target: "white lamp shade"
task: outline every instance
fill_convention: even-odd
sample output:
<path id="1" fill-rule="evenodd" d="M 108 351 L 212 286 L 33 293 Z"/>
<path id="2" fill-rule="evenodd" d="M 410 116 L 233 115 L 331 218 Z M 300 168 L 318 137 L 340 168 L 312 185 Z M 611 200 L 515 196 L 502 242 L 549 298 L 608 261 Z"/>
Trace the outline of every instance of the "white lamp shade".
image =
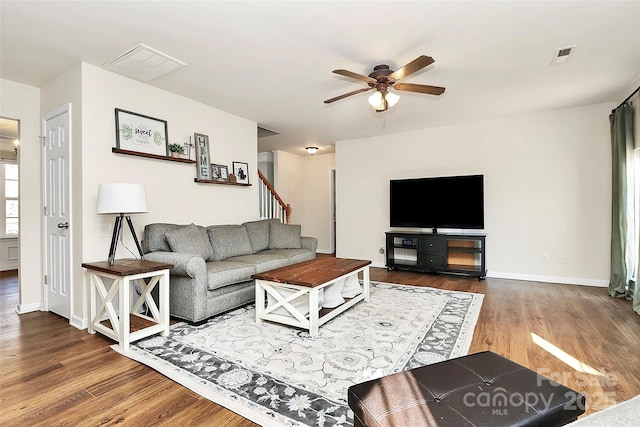
<path id="1" fill-rule="evenodd" d="M 396 94 L 391 92 L 387 92 L 385 96 L 385 98 L 389 106 L 389 107 L 393 107 L 398 101 L 400 97 Z"/>
<path id="2" fill-rule="evenodd" d="M 100 184 L 98 189 L 97 208 L 97 214 L 144 213 L 148 212 L 145 186 L 141 184 L 119 183 L 112 183 L 108 184 Z"/>
<path id="3" fill-rule="evenodd" d="M 380 91 L 376 91 L 375 93 L 371 95 L 368 99 L 368 101 L 372 107 L 379 107 L 382 101 L 382 94 Z"/>

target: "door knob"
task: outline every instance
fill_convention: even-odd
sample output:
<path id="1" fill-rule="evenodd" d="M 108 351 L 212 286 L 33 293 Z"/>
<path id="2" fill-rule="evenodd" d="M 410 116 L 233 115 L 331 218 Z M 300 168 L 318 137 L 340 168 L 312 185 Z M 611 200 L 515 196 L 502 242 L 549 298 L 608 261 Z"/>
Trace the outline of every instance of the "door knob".
<path id="1" fill-rule="evenodd" d="M 68 229 L 69 227 L 69 223 L 67 222 L 63 223 L 58 223 L 57 226 L 59 229 Z"/>

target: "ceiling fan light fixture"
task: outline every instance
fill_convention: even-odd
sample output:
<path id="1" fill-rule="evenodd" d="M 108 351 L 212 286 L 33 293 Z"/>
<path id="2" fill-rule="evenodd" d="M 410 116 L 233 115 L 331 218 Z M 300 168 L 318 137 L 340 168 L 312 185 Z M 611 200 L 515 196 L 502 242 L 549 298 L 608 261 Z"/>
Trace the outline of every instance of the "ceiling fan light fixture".
<path id="1" fill-rule="evenodd" d="M 385 96 L 385 100 L 387 101 L 389 107 L 393 107 L 398 101 L 400 97 L 396 94 L 391 92 L 387 92 Z"/>
<path id="2" fill-rule="evenodd" d="M 383 97 L 381 92 L 380 91 L 376 91 L 375 93 L 371 95 L 368 99 L 369 104 L 373 107 L 375 108 L 381 105 Z"/>
<path id="3" fill-rule="evenodd" d="M 306 147 L 305 149 L 310 155 L 314 155 L 319 149 L 318 147 L 312 146 L 308 146 L 310 147 Z"/>

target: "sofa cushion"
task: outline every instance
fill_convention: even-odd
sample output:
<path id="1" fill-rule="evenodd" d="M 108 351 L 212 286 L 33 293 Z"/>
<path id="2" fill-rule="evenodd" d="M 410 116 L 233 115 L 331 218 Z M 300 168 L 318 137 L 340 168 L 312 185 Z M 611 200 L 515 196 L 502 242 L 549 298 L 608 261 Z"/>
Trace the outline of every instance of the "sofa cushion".
<path id="1" fill-rule="evenodd" d="M 251 280 L 251 276 L 257 271 L 254 265 L 239 262 L 221 261 L 213 261 L 207 263 L 208 287 L 210 291 L 229 285 Z"/>
<path id="2" fill-rule="evenodd" d="M 268 219 L 256 221 L 246 222 L 242 225 L 246 227 L 253 253 L 259 252 L 269 248 L 270 229 L 270 224 L 274 222 L 281 222 L 277 219 Z"/>
<path id="3" fill-rule="evenodd" d="M 184 227 L 185 225 L 162 223 L 153 223 L 145 226 L 142 244 L 142 247 L 145 254 L 151 252 L 159 251 L 164 252 L 172 252 L 166 237 L 166 232 Z"/>
<path id="4" fill-rule="evenodd" d="M 212 226 L 207 229 L 210 243 L 213 250 L 213 261 L 220 261 L 230 257 L 245 255 L 249 255 L 253 253 L 246 227 L 239 225 L 231 226 L 228 225 L 224 226 Z"/>
<path id="5" fill-rule="evenodd" d="M 314 259 L 316 258 L 315 254 L 306 249 L 274 249 L 261 252 L 261 254 L 273 254 L 284 257 L 288 259 L 289 264 L 297 263 Z"/>
<path id="6" fill-rule="evenodd" d="M 256 273 L 261 273 L 270 270 L 290 265 L 291 263 L 289 258 L 276 253 L 269 254 L 259 253 L 260 254 L 247 255 L 235 257 L 227 258 L 226 261 L 241 262 L 251 264 L 256 267 Z"/>
<path id="7" fill-rule="evenodd" d="M 166 232 L 166 239 L 169 244 L 171 251 L 175 252 L 195 254 L 200 256 L 206 261 L 210 259 L 213 255 L 213 251 L 208 238 L 205 229 L 194 224 L 188 225 L 172 230 Z"/>
<path id="8" fill-rule="evenodd" d="M 279 223 L 271 223 L 270 228 L 270 234 L 269 249 L 284 249 L 301 248 L 301 225 L 285 224 Z"/>

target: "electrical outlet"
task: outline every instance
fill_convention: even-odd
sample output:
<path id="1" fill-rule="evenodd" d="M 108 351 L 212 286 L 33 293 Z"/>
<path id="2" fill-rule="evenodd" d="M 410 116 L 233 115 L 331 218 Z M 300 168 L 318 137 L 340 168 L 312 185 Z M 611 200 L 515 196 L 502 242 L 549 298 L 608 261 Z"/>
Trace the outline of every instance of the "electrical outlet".
<path id="1" fill-rule="evenodd" d="M 110 237 L 112 234 L 112 224 L 108 223 L 99 223 L 98 226 L 97 237 Z"/>
<path id="2" fill-rule="evenodd" d="M 541 256 L 541 262 L 544 263 L 549 263 L 550 261 L 549 255 L 545 253 L 544 252 Z"/>

